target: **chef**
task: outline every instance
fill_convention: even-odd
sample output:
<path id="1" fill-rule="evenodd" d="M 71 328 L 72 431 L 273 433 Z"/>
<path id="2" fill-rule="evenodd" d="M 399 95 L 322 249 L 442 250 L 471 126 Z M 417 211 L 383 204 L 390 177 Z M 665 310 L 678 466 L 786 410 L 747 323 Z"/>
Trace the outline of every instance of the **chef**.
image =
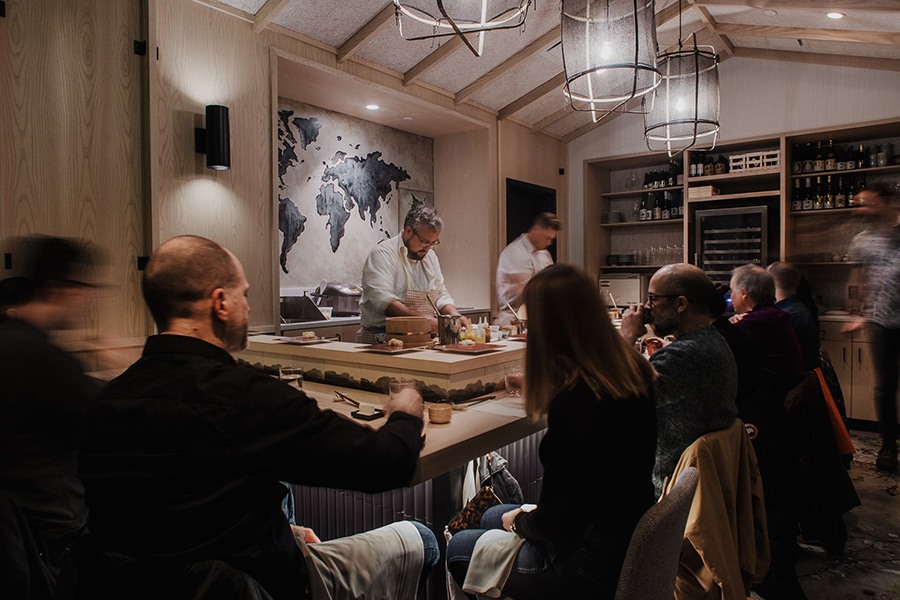
<path id="1" fill-rule="evenodd" d="M 385 317 L 400 316 L 426 316 L 431 318 L 433 332 L 437 332 L 437 320 L 432 304 L 444 315 L 459 315 L 452 298 L 446 289 L 437 256 L 429 250 L 440 243 L 442 219 L 434 209 L 420 204 L 412 208 L 405 217 L 403 229 L 398 235 L 380 242 L 369 254 L 363 268 L 362 280 L 361 315 L 361 328 L 358 333 L 358 342 L 374 343 L 377 335 L 385 332 Z M 461 325 L 468 326 L 468 320 L 461 316 Z"/>
<path id="2" fill-rule="evenodd" d="M 519 318 L 524 318 L 522 306 L 524 288 L 534 274 L 553 264 L 553 260 L 547 248 L 554 242 L 560 229 L 560 222 L 554 213 L 545 212 L 537 215 L 528 231 L 520 235 L 503 250 L 498 261 L 496 276 L 498 300 L 500 311 L 495 323 L 507 325 L 517 318 L 508 309 L 508 305 L 516 310 Z"/>

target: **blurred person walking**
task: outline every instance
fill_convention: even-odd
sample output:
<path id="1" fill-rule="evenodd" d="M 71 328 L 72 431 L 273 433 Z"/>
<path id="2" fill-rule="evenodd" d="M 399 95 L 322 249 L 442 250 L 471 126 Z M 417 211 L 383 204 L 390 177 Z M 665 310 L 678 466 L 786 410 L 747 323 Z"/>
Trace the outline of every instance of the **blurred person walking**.
<path id="1" fill-rule="evenodd" d="M 866 308 L 865 314 L 845 329 L 849 331 L 867 326 L 874 349 L 875 373 L 874 397 L 882 441 L 875 465 L 878 470 L 892 472 L 897 470 L 897 440 L 898 428 L 896 403 L 900 370 L 900 233 L 898 200 L 896 192 L 887 185 L 874 184 L 864 188 L 857 196 L 857 214 L 867 222 L 868 228 L 854 238 L 850 251 L 851 259 L 862 263 L 862 273 L 857 271 L 851 277 L 851 284 L 864 279 L 865 285 L 860 288 L 864 293 L 863 304 Z"/>
<path id="2" fill-rule="evenodd" d="M 554 242 L 560 229 L 560 222 L 555 214 L 546 212 L 536 215 L 528 231 L 520 235 L 501 252 L 497 267 L 496 278 L 499 312 L 496 322 L 502 325 L 508 325 L 517 317 L 508 311 L 509 305 L 517 312 L 524 302 L 523 295 L 526 284 L 537 273 L 554 263 L 548 248 Z"/>
<path id="3" fill-rule="evenodd" d="M 12 254 L 23 267 L 21 275 L 0 281 L 0 381 L 4 390 L 0 395 L 0 566 L 0 598 L 52 598 L 56 588 L 73 589 L 72 550 L 84 534 L 87 521 L 83 484 L 77 475 L 77 447 L 85 416 L 98 389 L 82 372 L 81 364 L 51 341 L 52 331 L 73 328 L 90 300 L 95 256 L 80 242 L 55 237 L 33 237 L 21 239 Z"/>

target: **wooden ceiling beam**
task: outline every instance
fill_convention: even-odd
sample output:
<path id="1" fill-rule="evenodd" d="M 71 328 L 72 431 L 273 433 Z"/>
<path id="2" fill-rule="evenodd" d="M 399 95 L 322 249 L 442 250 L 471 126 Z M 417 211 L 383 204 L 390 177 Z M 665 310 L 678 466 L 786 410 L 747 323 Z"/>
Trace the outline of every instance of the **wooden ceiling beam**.
<path id="1" fill-rule="evenodd" d="M 896 0 L 693 0 L 693 4 L 708 6 L 720 6 L 739 7 L 757 9 L 790 9 L 813 10 L 822 13 L 830 10 L 847 11 L 879 11 L 892 12 L 896 11 L 897 5 Z"/>
<path id="2" fill-rule="evenodd" d="M 554 123 L 574 112 L 570 104 L 567 104 L 566 106 L 535 123 L 531 127 L 532 131 L 539 132 L 545 129 Z"/>
<path id="3" fill-rule="evenodd" d="M 565 72 L 561 72 L 534 89 L 518 98 L 505 106 L 498 111 L 498 118 L 502 120 L 526 107 L 552 91 L 556 90 L 560 91 L 566 80 Z"/>
<path id="4" fill-rule="evenodd" d="M 560 29 L 558 25 L 506 60 L 461 90 L 456 94 L 454 102 L 458 105 L 477 93 L 500 77 L 513 69 L 523 62 L 543 51 L 560 40 Z"/>
<path id="5" fill-rule="evenodd" d="M 766 26 L 720 23 L 717 27 L 721 34 L 755 37 L 815 40 L 833 42 L 846 42 L 887 45 L 900 45 L 900 33 L 896 32 L 823 29 L 792 27 Z"/>
<path id="6" fill-rule="evenodd" d="M 414 82 L 426 72 L 436 66 L 459 48 L 465 47 L 465 43 L 461 36 L 453 36 L 418 63 L 403 74 L 403 85 L 408 86 Z"/>
<path id="7" fill-rule="evenodd" d="M 284 8 L 288 4 L 290 0 L 267 0 L 265 4 L 258 10 L 254 17 L 254 21 L 253 28 L 255 33 L 259 33 L 267 27 L 277 16 Z"/>
<path id="8" fill-rule="evenodd" d="M 720 31 L 720 26 L 705 7 L 701 6 L 697 6 L 703 20 L 716 38 L 719 44 L 724 49 L 719 54 L 731 55 L 734 54 L 734 46 L 729 38 Z"/>
<path id="9" fill-rule="evenodd" d="M 737 57 L 788 62 L 803 64 L 816 64 L 821 65 L 893 71 L 900 71 L 900 60 L 857 56 L 838 55 L 817 53 L 798 52 L 751 48 L 737 47 L 733 56 Z"/>
<path id="10" fill-rule="evenodd" d="M 394 4 L 392 2 L 387 5 L 377 14 L 358 30 L 345 42 L 338 48 L 337 55 L 337 59 L 338 63 L 342 63 L 352 56 L 360 47 L 373 37 L 394 18 L 395 12 Z"/>

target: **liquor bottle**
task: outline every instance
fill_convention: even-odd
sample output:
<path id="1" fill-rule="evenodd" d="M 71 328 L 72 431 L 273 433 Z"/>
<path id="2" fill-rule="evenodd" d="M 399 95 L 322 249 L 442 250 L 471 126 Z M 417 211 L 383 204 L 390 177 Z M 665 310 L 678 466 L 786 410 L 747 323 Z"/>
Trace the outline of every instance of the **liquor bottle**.
<path id="1" fill-rule="evenodd" d="M 820 140 L 817 144 L 813 170 L 817 172 L 824 171 L 825 169 L 825 157 L 823 152 L 822 143 Z"/>
<path id="2" fill-rule="evenodd" d="M 679 186 L 683 185 L 684 174 L 683 163 L 682 161 L 676 161 L 675 164 L 676 171 L 675 176 L 675 185 Z"/>
<path id="3" fill-rule="evenodd" d="M 817 176 L 816 181 L 816 185 L 815 192 L 816 194 L 813 207 L 814 210 L 819 210 L 824 207 L 825 199 L 825 191 L 822 180 L 822 176 Z"/>
<path id="4" fill-rule="evenodd" d="M 673 216 L 673 218 L 683 218 L 684 213 L 683 194 L 683 190 L 676 190 L 674 193 L 674 201 L 676 209 L 676 215 Z"/>
<path id="5" fill-rule="evenodd" d="M 846 191 L 844 184 L 844 179 L 843 175 L 838 177 L 837 189 L 834 198 L 834 204 L 835 208 L 844 208 L 847 202 Z"/>
<path id="6" fill-rule="evenodd" d="M 714 165 L 712 155 L 707 155 L 705 158 L 703 172 L 704 176 L 710 176 L 714 174 Z"/>
<path id="7" fill-rule="evenodd" d="M 867 163 L 866 167 L 876 167 L 878 164 L 878 147 L 875 143 L 867 148 L 868 156 Z"/>
<path id="8" fill-rule="evenodd" d="M 661 213 L 661 217 L 663 220 L 667 220 L 671 218 L 671 192 L 666 190 L 663 194 L 663 200 Z"/>
<path id="9" fill-rule="evenodd" d="M 662 202 L 661 197 L 662 195 L 657 193 L 653 195 L 655 196 L 653 208 L 652 217 L 653 220 L 662 220 Z"/>
<path id="10" fill-rule="evenodd" d="M 834 193 L 831 174 L 827 176 L 825 191 L 825 197 L 824 201 L 823 208 L 828 209 L 834 208 L 835 204 Z"/>
<path id="11" fill-rule="evenodd" d="M 856 168 L 861 169 L 867 167 L 866 160 L 866 154 L 865 149 L 863 144 L 859 144 L 856 153 Z"/>
<path id="12" fill-rule="evenodd" d="M 814 171 L 814 151 L 812 147 L 811 142 L 807 142 L 804 146 L 803 153 L 802 172 L 807 173 Z"/>
<path id="13" fill-rule="evenodd" d="M 848 169 L 847 164 L 849 155 L 846 147 L 838 147 L 836 150 L 836 170 L 841 171 Z"/>
<path id="14" fill-rule="evenodd" d="M 859 191 L 858 182 L 858 177 L 854 177 L 849 180 L 847 191 L 847 200 L 846 202 L 848 207 L 853 207 L 858 205 L 857 195 Z"/>
<path id="15" fill-rule="evenodd" d="M 647 210 L 648 194 L 646 193 L 642 195 L 642 197 L 639 212 L 639 221 L 647 221 Z"/>
<path id="16" fill-rule="evenodd" d="M 811 177 L 805 177 L 804 192 L 802 200 L 802 211 L 811 210 L 814 208 L 814 204 L 815 190 L 812 188 Z"/>
<path id="17" fill-rule="evenodd" d="M 830 171 L 836 170 L 836 159 L 833 144 L 833 140 L 829 140 L 828 145 L 826 149 L 825 160 L 825 170 Z"/>
<path id="18" fill-rule="evenodd" d="M 792 211 L 798 211 L 802 210 L 802 203 L 803 201 L 802 196 L 803 190 L 802 190 L 800 178 L 794 179 L 794 185 L 792 193 L 791 208 Z"/>
<path id="19" fill-rule="evenodd" d="M 794 144 L 792 148 L 791 175 L 797 175 L 802 173 L 802 169 L 803 163 L 801 152 L 801 146 L 798 144 Z"/>

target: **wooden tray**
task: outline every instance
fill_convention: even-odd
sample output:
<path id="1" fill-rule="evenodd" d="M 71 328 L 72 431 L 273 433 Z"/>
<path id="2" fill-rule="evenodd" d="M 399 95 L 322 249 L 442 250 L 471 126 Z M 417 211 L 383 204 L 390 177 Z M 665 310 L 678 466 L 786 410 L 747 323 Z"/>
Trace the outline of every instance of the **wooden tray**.
<path id="1" fill-rule="evenodd" d="M 334 337 L 330 338 L 320 337 L 304 339 L 305 338 L 297 337 L 282 337 L 281 340 L 291 344 L 305 345 L 316 344 L 338 341 L 338 338 Z"/>
<path id="2" fill-rule="evenodd" d="M 399 354 L 421 350 L 425 346 L 415 347 L 406 347 L 408 346 L 400 347 L 390 346 L 387 344 L 370 344 L 372 345 L 358 346 L 357 348 L 365 351 L 384 354 Z"/>
<path id="3" fill-rule="evenodd" d="M 451 352 L 465 354 L 480 354 L 505 349 L 505 346 L 501 345 L 486 343 L 475 343 L 477 344 L 467 345 L 455 344 L 440 346 L 435 346 L 434 349 L 447 352 Z"/>

